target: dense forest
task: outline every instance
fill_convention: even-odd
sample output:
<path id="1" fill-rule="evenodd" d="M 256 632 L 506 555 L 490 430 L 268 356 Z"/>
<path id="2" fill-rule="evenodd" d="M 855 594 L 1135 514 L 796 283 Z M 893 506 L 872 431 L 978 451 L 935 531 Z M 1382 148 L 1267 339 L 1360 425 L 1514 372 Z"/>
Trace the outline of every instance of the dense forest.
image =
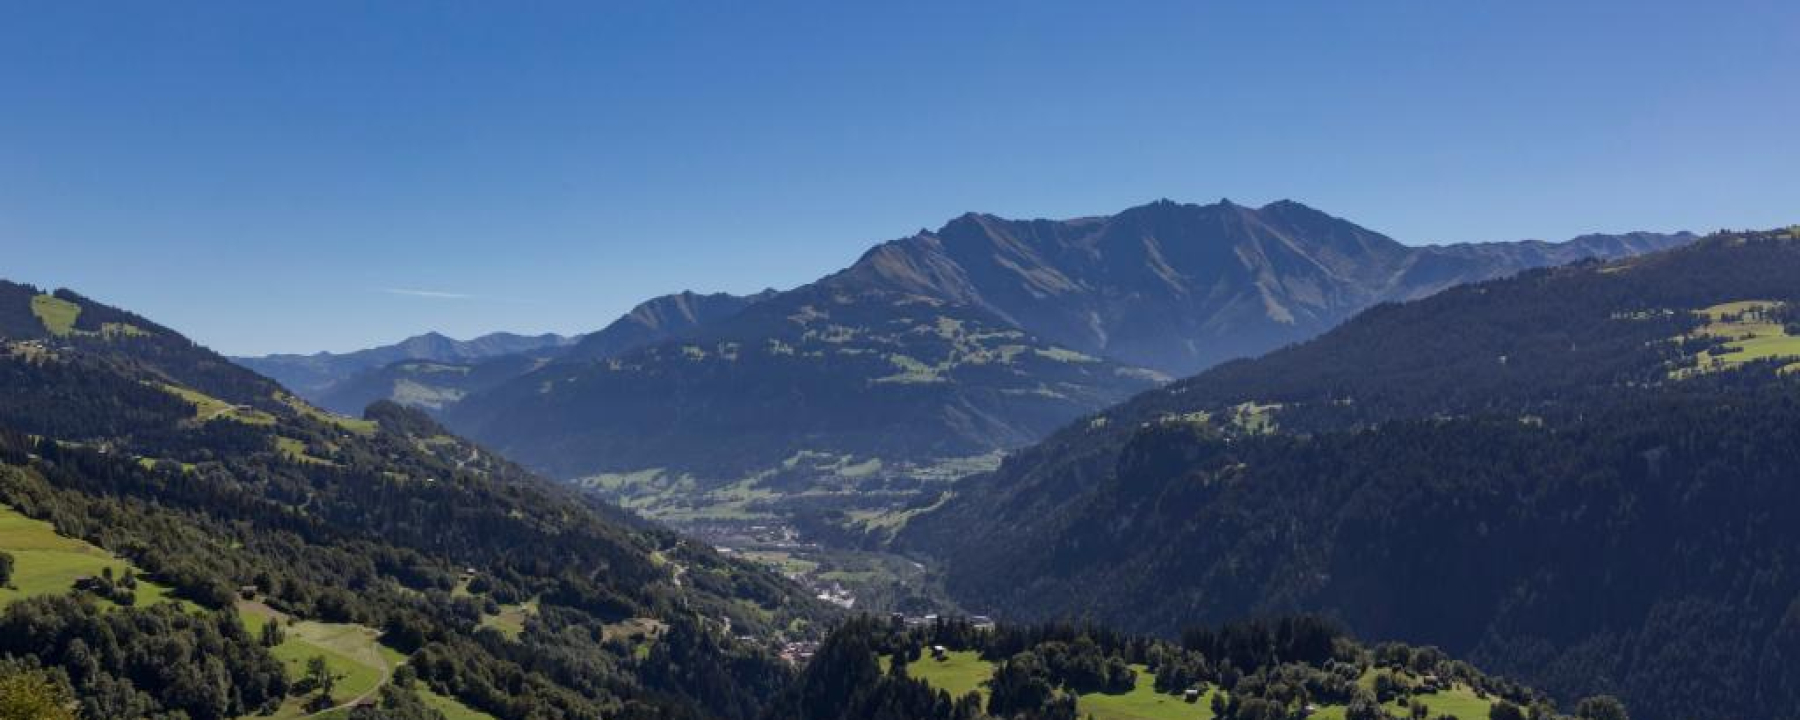
<path id="1" fill-rule="evenodd" d="M 297 694 L 331 700 L 335 673 L 285 670 L 270 650 L 302 624 L 371 629 L 381 649 L 406 661 L 358 711 L 394 717 L 433 717 L 415 701 L 422 692 L 445 696 L 497 718 L 753 717 L 793 674 L 772 650 L 782 639 L 806 637 L 827 611 L 771 572 L 735 561 L 534 476 L 457 438 L 418 412 L 384 402 L 357 420 L 321 413 L 267 381 L 153 323 L 64 291 L 51 295 L 10 283 L 0 287 L 0 501 L 9 512 L 49 523 L 56 533 L 114 553 L 134 570 L 77 579 L 74 586 L 11 601 L 0 615 L 0 652 L 29 686 L 78 696 L 81 718 L 228 718 L 270 712 Z M 176 602 L 134 603 L 149 586 L 169 588 Z M 511 613 L 512 628 L 494 621 Z"/>
<path id="2" fill-rule="evenodd" d="M 1800 293 L 1800 240 L 1786 231 L 1718 234 L 1689 248 L 1612 263 L 1589 263 L 1451 290 L 1424 301 L 1378 307 L 1315 341 L 1202 374 L 1075 424 L 1045 444 L 1010 459 L 997 473 L 965 483 L 942 509 L 912 520 L 900 542 L 948 561 L 948 588 L 971 609 L 1004 607 L 1027 618 L 1081 612 L 1119 628 L 1170 636 L 1186 622 L 1213 622 L 1265 612 L 1320 611 L 1363 637 L 1434 644 L 1569 700 L 1585 694 L 1618 693 L 1644 718 L 1800 717 L 1800 686 L 1786 667 L 1800 654 L 1800 574 L 1793 573 L 1800 536 L 1782 518 L 1799 511 L 1800 396 L 1785 328 Z"/>

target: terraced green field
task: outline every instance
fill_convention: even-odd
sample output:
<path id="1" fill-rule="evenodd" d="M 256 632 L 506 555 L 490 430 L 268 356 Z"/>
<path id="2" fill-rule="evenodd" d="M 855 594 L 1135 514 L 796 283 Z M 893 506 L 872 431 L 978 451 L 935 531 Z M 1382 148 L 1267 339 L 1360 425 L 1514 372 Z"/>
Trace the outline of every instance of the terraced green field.
<path id="1" fill-rule="evenodd" d="M 98 577 L 109 567 L 117 577 L 131 567 L 127 562 L 98 547 L 82 541 L 57 535 L 49 523 L 29 518 L 4 505 L 0 505 L 0 548 L 14 557 L 15 565 L 10 587 L 0 588 L 0 607 L 22 598 L 70 592 L 75 581 L 82 577 Z M 134 596 L 134 604 L 145 606 L 170 599 L 168 588 L 140 578 Z"/>

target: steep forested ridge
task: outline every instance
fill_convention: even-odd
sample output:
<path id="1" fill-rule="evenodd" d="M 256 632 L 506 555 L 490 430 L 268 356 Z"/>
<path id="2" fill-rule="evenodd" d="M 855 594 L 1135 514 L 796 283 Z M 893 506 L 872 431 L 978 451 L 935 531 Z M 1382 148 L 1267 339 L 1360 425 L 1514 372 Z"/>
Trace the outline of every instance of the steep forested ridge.
<path id="1" fill-rule="evenodd" d="M 1007 461 L 998 472 L 965 483 L 942 509 L 913 519 L 899 540 L 947 561 L 949 589 L 971 608 L 1003 607 L 1028 617 L 1078 613 L 1127 629 L 1172 634 L 1183 623 L 1221 620 L 1259 612 L 1318 611 L 1339 619 L 1360 636 L 1430 643 L 1558 694 L 1619 693 L 1647 718 L 1796 717 L 1800 688 L 1788 666 L 1800 651 L 1800 536 L 1782 519 L 1800 511 L 1800 385 L 1793 372 L 1800 350 L 1784 337 L 1800 294 L 1800 241 L 1793 230 L 1715 235 L 1692 247 L 1611 263 L 1589 263 L 1457 288 L 1422 301 L 1377 307 L 1314 341 L 1201 374 L 1087 419 Z"/>
<path id="2" fill-rule="evenodd" d="M 823 611 L 768 571 L 740 564 L 547 482 L 449 433 L 418 412 L 386 402 L 358 421 L 317 411 L 274 384 L 148 321 L 63 291 L 53 295 L 5 282 L 0 296 L 0 504 L 123 557 L 142 572 L 141 582 L 169 587 L 189 605 L 133 606 L 113 576 L 14 602 L 0 615 L 0 654 L 46 666 L 81 697 L 85 717 L 148 717 L 178 710 L 197 720 L 270 710 L 300 678 L 275 674 L 265 644 L 250 634 L 245 613 L 377 629 L 384 651 L 408 655 L 406 677 L 497 718 L 752 717 L 786 683 L 790 672 L 766 647 Z M 382 704 L 405 704 L 412 693 L 397 682 L 382 691 Z M 108 623 L 141 629 L 143 636 L 99 629 Z"/>

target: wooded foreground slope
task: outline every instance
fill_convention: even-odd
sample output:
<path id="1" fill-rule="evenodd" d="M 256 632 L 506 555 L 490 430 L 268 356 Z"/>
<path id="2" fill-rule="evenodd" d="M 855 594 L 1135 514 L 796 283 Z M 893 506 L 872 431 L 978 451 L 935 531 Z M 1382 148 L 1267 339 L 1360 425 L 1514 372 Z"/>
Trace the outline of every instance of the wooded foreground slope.
<path id="1" fill-rule="evenodd" d="M 1005 608 L 1031 618 L 1078 614 L 1131 630 L 1172 634 L 1182 622 L 1215 621 L 1263 612 L 1318 611 L 1340 620 L 1361 637 L 1428 643 L 1566 698 L 1600 691 L 1622 695 L 1640 718 L 1800 717 L 1800 570 L 1800 527 L 1786 520 L 1800 511 L 1800 353 L 1795 308 L 1800 299 L 1800 239 L 1790 230 L 1718 234 L 1688 248 L 1610 263 L 1588 263 L 1458 288 L 1421 301 L 1376 307 L 1317 340 L 1201 374 L 1077 423 L 1006 462 L 998 472 L 966 482 L 943 508 L 911 520 L 899 542 L 946 561 L 949 589 L 970 608 Z"/>
<path id="2" fill-rule="evenodd" d="M 420 413 L 390 404 L 376 404 L 362 420 L 326 414 L 287 394 L 281 387 L 151 322 L 76 295 L 0 283 L 0 503 L 119 555 L 189 604 L 185 607 L 109 607 L 92 592 L 69 588 L 13 603 L 0 616 L 0 653 L 51 667 L 75 687 L 86 718 L 133 718 L 178 712 L 203 720 L 271 711 L 300 680 L 274 672 L 267 648 L 248 635 L 244 611 L 378 630 L 383 652 L 399 653 L 423 687 L 498 718 L 754 717 L 791 675 L 766 646 L 823 613 L 797 589 L 765 570 L 737 563 L 541 479 L 445 431 Z M 98 629 L 115 620 L 139 629 L 141 637 Z"/>

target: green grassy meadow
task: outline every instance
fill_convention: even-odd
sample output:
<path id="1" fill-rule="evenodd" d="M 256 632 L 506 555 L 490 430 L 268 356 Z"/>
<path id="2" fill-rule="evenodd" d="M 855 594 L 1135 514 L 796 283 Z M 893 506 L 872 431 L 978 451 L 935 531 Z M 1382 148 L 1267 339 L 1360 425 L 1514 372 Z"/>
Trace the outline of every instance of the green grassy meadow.
<path id="1" fill-rule="evenodd" d="M 1700 352 L 1694 367 L 1677 370 L 1674 374 L 1677 379 L 1695 374 L 1726 370 L 1756 361 L 1776 359 L 1800 359 L 1800 337 L 1791 336 L 1782 324 L 1768 319 L 1766 313 L 1782 306 L 1781 302 L 1752 300 L 1720 304 L 1695 312 L 1707 319 L 1707 323 L 1694 332 L 1694 336 L 1724 340 L 1728 351 L 1720 353 Z"/>
<path id="2" fill-rule="evenodd" d="M 994 664 L 980 658 L 978 653 L 973 651 L 955 651 L 947 653 L 945 661 L 937 661 L 927 654 L 906 666 L 910 676 L 924 680 L 935 688 L 944 690 L 954 697 L 960 697 L 971 692 L 979 692 L 985 705 L 988 693 L 981 684 L 993 676 Z"/>
<path id="3" fill-rule="evenodd" d="M 1130 692 L 1115 695 L 1092 693 L 1078 696 L 1077 710 L 1084 717 L 1090 715 L 1097 720 L 1210 720 L 1214 717 L 1209 704 L 1214 691 L 1210 689 L 1194 703 L 1189 703 L 1179 696 L 1155 692 L 1155 675 L 1142 666 L 1132 666 L 1137 672 L 1136 684 Z"/>
<path id="4" fill-rule="evenodd" d="M 1133 666 L 1138 673 L 1137 682 L 1132 692 L 1114 695 L 1091 693 L 1078 696 L 1077 707 L 1079 716 L 1096 720 L 1211 720 L 1210 693 L 1195 703 L 1188 703 L 1178 696 L 1155 693 L 1154 688 L 1155 676 L 1142 666 Z M 957 697 L 976 691 L 986 703 L 987 691 L 981 684 L 992 676 L 994 664 L 982 659 L 973 651 L 948 652 L 944 661 L 935 660 L 927 655 L 908 665 L 908 674 Z"/>
<path id="5" fill-rule="evenodd" d="M 80 305 L 46 294 L 34 296 L 31 301 L 31 310 L 49 332 L 56 336 L 65 336 L 71 333 L 81 310 Z"/>
<path id="6" fill-rule="evenodd" d="M 10 587 L 0 588 L 0 607 L 15 600 L 42 595 L 69 593 L 77 578 L 101 575 L 109 567 L 117 577 L 132 566 L 101 548 L 82 541 L 57 535 L 49 523 L 29 518 L 4 505 L 0 505 L 0 548 L 15 557 L 15 567 Z M 140 578 L 135 592 L 134 603 L 142 607 L 171 599 L 168 588 Z"/>
<path id="7" fill-rule="evenodd" d="M 273 425 L 276 421 L 275 417 L 266 412 L 253 408 L 234 405 L 192 389 L 170 384 L 161 384 L 160 388 L 194 405 L 196 409 L 195 419 L 202 422 L 223 419 L 254 425 Z"/>
<path id="8" fill-rule="evenodd" d="M 320 409 L 294 396 L 278 392 L 276 400 L 294 409 L 297 413 L 318 421 L 336 426 L 344 431 L 364 436 L 373 435 L 377 429 L 377 422 L 370 420 L 346 417 Z"/>
<path id="9" fill-rule="evenodd" d="M 325 658 L 327 666 L 338 679 L 332 696 L 341 704 L 372 694 L 389 679 L 394 668 L 405 661 L 405 656 L 379 643 L 379 631 L 359 625 L 297 621 L 261 604 L 244 602 L 237 606 L 246 627 L 254 635 L 266 624 L 278 620 L 284 623 L 285 639 L 270 652 L 284 664 L 290 679 L 303 677 L 308 659 L 316 656 Z M 292 720 L 312 715 L 304 709 L 309 697 L 290 697 L 278 711 L 265 717 L 275 720 Z M 317 717 L 332 717 L 329 713 Z"/>
<path id="10" fill-rule="evenodd" d="M 495 720 L 492 715 L 472 709 L 453 698 L 432 692 L 421 683 L 415 686 L 418 694 L 425 704 L 443 714 L 447 720 Z"/>
<path id="11" fill-rule="evenodd" d="M 335 465 L 331 461 L 316 457 L 309 454 L 307 444 L 302 441 L 282 436 L 276 436 L 275 441 L 279 452 L 291 461 L 320 465 Z"/>
<path id="12" fill-rule="evenodd" d="M 523 631 L 526 620 L 538 612 L 538 601 L 534 599 L 522 604 L 501 606 L 499 614 L 487 615 L 482 618 L 481 626 L 495 629 L 510 639 L 516 639 Z"/>

